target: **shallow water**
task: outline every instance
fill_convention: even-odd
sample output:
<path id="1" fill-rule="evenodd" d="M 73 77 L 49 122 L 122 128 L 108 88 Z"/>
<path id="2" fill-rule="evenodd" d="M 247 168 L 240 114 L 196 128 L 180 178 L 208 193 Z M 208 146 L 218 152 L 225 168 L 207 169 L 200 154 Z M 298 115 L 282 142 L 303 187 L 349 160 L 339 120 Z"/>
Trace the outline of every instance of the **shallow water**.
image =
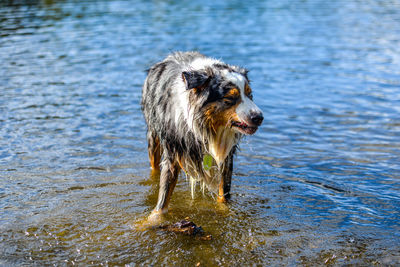
<path id="1" fill-rule="evenodd" d="M 333 1 L 203 1 L 197 4 L 190 1 L 47 1 L 6 1 L 0 3 L 0 257 L 0 265 L 120 265 L 129 264 L 204 265 L 345 265 L 400 264 L 400 114 L 400 1 Z M 157 230 L 135 231 L 130 226 L 150 213 L 156 202 L 158 177 L 150 175 L 144 122 L 139 104 L 146 69 L 174 50 L 193 50 L 249 68 L 255 101 L 265 114 L 264 124 L 255 135 L 244 139 L 235 161 L 231 201 L 228 206 L 218 205 L 210 194 L 198 192 L 192 201 L 188 182 L 181 175 L 165 223 L 178 221 L 188 216 L 214 238 L 206 241 Z"/>

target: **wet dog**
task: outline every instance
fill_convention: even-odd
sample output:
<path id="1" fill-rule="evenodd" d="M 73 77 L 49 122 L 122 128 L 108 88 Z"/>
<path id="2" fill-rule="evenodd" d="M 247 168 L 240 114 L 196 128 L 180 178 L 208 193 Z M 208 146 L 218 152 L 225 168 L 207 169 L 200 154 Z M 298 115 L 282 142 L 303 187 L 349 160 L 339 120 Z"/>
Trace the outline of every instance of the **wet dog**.
<path id="1" fill-rule="evenodd" d="M 150 68 L 143 87 L 142 98 L 142 109 L 148 128 L 147 132 L 148 150 L 151 168 L 155 171 L 160 171 L 160 181 L 158 201 L 152 215 L 164 213 L 168 210 L 168 204 L 177 181 L 179 172 L 183 170 L 192 182 L 192 193 L 195 182 L 199 182 L 211 191 L 216 193 L 218 202 L 225 202 L 229 195 L 231 184 L 233 157 L 239 141 L 243 135 L 253 135 L 264 120 L 261 111 L 254 103 L 247 70 L 243 68 L 226 64 L 218 60 L 207 57 L 197 52 L 176 52 Z"/>

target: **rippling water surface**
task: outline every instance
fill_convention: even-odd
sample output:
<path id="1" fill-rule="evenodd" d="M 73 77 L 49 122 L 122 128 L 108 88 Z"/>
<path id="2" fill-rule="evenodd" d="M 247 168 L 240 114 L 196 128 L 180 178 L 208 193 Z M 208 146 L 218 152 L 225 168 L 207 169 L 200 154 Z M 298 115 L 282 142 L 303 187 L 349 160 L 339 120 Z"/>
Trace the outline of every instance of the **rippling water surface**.
<path id="1" fill-rule="evenodd" d="M 47 1 L 1 1 L 0 9 L 0 265 L 119 265 L 139 263 L 145 264 L 190 265 L 287 265 L 400 264 L 400 1 L 334 1 L 189 1 Z M 187 216 L 213 236 L 213 240 L 206 241 L 157 230 L 137 231 L 129 226 L 148 215 L 156 202 L 158 177 L 151 176 L 147 157 L 144 122 L 139 104 L 146 69 L 174 50 L 193 50 L 249 68 L 256 102 L 265 113 L 265 123 L 255 135 L 244 139 L 235 162 L 231 201 L 227 207 L 218 205 L 211 195 L 198 193 L 191 199 L 188 182 L 182 176 L 174 193 L 166 223 L 177 221 Z"/>

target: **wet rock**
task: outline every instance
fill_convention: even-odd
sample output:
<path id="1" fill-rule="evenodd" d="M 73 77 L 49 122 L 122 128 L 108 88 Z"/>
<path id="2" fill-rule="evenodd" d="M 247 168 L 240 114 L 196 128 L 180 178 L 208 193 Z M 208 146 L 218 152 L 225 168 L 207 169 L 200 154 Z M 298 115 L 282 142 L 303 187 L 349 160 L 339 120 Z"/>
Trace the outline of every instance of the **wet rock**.
<path id="1" fill-rule="evenodd" d="M 196 224 L 191 221 L 185 219 L 180 221 L 173 224 L 169 225 L 160 226 L 161 229 L 171 232 L 177 233 L 181 233 L 185 235 L 194 236 L 198 239 L 203 240 L 211 240 L 212 236 L 208 234 L 207 236 L 201 226 L 197 226 Z"/>
<path id="2" fill-rule="evenodd" d="M 195 235 L 204 232 L 201 226 L 198 226 L 194 223 L 185 219 L 170 225 L 165 225 L 160 227 L 165 230 L 170 232 L 181 233 L 187 235 Z"/>

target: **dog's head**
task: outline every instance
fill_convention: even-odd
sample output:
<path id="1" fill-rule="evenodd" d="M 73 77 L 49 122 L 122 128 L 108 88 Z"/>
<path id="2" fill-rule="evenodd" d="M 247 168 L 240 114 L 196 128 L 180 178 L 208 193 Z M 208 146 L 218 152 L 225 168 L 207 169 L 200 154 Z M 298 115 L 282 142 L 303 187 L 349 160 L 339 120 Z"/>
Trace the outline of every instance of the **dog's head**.
<path id="1" fill-rule="evenodd" d="M 214 132 L 218 132 L 220 128 L 231 129 L 237 133 L 249 135 L 254 134 L 263 121 L 263 114 L 253 101 L 252 91 L 247 76 L 247 70 L 238 67 L 226 65 L 214 65 L 209 66 L 202 70 L 184 71 L 181 76 L 186 85 L 187 90 L 190 90 L 190 103 L 196 106 L 196 119 L 199 119 L 206 127 Z"/>

